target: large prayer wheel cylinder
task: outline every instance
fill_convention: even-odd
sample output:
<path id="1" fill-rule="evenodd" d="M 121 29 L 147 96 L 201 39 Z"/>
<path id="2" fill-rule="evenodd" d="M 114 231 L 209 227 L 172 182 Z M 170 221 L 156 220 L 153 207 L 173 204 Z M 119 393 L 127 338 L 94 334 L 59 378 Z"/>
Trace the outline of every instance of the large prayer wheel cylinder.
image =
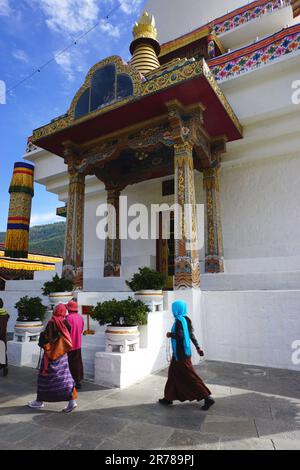
<path id="1" fill-rule="evenodd" d="M 13 258 L 28 258 L 29 242 L 29 233 L 31 213 L 32 203 L 32 199 L 34 195 L 34 166 L 30 164 L 21 162 L 14 165 L 14 172 L 9 190 L 10 196 L 10 202 L 5 247 L 5 256 Z"/>

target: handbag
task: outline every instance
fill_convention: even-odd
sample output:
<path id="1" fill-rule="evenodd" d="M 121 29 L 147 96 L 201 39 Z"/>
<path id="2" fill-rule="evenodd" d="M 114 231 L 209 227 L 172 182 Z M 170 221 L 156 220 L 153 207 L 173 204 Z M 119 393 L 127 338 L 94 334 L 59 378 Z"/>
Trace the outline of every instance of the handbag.
<path id="1" fill-rule="evenodd" d="M 48 343 L 44 345 L 44 350 L 49 360 L 54 361 L 58 360 L 61 357 L 72 349 L 72 344 L 62 335 L 54 342 L 56 343 Z"/>

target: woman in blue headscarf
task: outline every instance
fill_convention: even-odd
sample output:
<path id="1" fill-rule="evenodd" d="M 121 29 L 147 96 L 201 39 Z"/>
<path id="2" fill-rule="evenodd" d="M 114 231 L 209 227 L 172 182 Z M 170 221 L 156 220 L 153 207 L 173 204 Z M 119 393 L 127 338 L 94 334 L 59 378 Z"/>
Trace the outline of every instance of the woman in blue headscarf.
<path id="1" fill-rule="evenodd" d="M 191 358 L 192 354 L 191 349 L 191 341 L 195 346 L 199 355 L 205 356 L 195 337 L 191 320 L 187 317 L 187 304 L 180 300 L 173 303 L 172 310 L 175 320 L 171 333 L 167 333 L 167 337 L 172 339 L 172 343 L 173 355 L 169 370 L 167 385 L 166 383 L 164 398 L 159 400 L 159 403 L 166 406 L 171 406 L 176 399 L 181 402 L 188 401 L 196 401 L 206 400 L 202 409 L 207 410 L 215 403 L 211 396 L 211 392 L 197 374 L 192 364 Z"/>

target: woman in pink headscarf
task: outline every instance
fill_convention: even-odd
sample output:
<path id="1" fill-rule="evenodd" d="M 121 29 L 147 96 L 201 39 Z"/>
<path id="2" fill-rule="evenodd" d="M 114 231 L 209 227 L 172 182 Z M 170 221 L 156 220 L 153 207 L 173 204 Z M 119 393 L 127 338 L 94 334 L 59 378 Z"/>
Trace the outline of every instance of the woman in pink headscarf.
<path id="1" fill-rule="evenodd" d="M 66 320 L 67 310 L 64 304 L 59 304 L 55 309 L 53 315 L 46 328 L 40 337 L 39 346 L 44 349 L 44 353 L 38 378 L 37 396 L 36 400 L 28 403 L 29 407 L 35 409 L 42 409 L 44 406 L 44 402 L 68 402 L 67 406 L 63 411 L 67 413 L 72 412 L 77 406 L 76 402 L 77 394 L 74 381 L 69 368 L 68 359 L 68 353 L 72 347 L 72 340 L 70 334 L 70 327 Z"/>
<path id="2" fill-rule="evenodd" d="M 83 380 L 84 374 L 81 349 L 82 347 L 82 336 L 84 329 L 84 321 L 82 317 L 78 312 L 78 304 L 74 301 L 70 301 L 66 306 L 69 313 L 67 321 L 71 328 L 70 332 L 72 341 L 72 349 L 68 352 L 69 365 L 71 373 L 76 385 L 77 390 L 81 388 L 81 381 Z"/>

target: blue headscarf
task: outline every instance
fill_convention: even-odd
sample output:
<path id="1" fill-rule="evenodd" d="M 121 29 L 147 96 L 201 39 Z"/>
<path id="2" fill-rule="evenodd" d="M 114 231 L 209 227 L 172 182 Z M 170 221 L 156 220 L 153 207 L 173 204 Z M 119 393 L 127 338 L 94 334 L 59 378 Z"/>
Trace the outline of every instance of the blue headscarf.
<path id="1" fill-rule="evenodd" d="M 172 310 L 175 320 L 175 322 L 172 328 L 172 333 L 176 333 L 176 322 L 177 320 L 181 322 L 183 329 L 184 336 L 183 339 L 184 351 L 186 356 L 189 357 L 191 356 L 191 352 L 190 337 L 188 325 L 186 318 L 187 314 L 187 306 L 186 302 L 180 300 L 172 303 Z M 177 362 L 178 361 L 177 350 L 177 340 L 172 338 L 172 347 L 174 356 Z"/>

